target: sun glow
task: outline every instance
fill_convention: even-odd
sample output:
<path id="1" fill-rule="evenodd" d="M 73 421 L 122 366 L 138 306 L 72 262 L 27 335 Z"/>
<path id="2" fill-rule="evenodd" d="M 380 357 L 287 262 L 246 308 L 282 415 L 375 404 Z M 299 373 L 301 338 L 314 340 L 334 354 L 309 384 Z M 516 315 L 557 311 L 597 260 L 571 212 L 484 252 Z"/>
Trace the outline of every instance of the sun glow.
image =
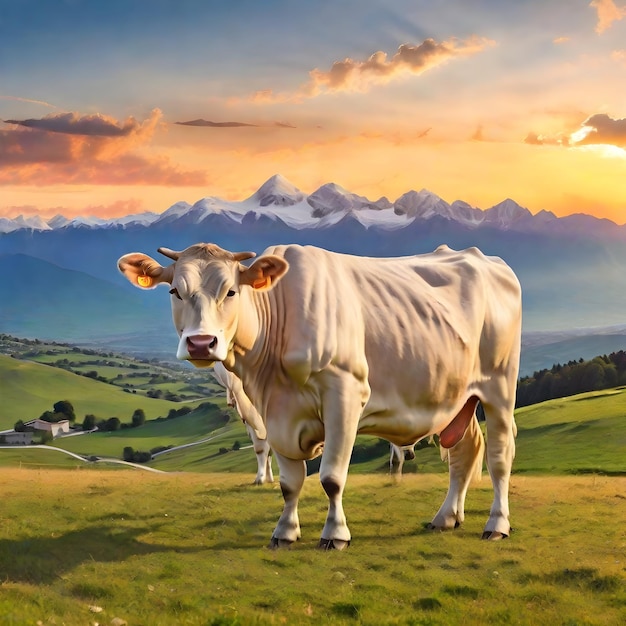
<path id="1" fill-rule="evenodd" d="M 573 144 L 583 141 L 594 129 L 594 128 L 590 126 L 584 126 L 570 135 L 570 138 Z"/>
<path id="2" fill-rule="evenodd" d="M 588 152 L 591 152 L 605 158 L 619 158 L 626 159 L 626 149 L 616 146 L 608 144 L 589 144 L 591 145 L 578 146 L 577 149 L 584 150 Z"/>

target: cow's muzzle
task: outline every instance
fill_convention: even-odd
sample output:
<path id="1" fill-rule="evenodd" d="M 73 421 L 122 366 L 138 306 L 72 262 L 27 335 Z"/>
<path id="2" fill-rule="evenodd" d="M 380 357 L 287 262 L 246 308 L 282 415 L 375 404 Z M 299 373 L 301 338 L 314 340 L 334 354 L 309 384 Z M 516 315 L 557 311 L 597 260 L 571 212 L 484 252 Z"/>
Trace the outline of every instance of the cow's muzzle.
<path id="1" fill-rule="evenodd" d="M 209 359 L 216 349 L 218 341 L 216 336 L 210 335 L 195 335 L 186 337 L 186 343 L 189 356 L 193 359 Z"/>

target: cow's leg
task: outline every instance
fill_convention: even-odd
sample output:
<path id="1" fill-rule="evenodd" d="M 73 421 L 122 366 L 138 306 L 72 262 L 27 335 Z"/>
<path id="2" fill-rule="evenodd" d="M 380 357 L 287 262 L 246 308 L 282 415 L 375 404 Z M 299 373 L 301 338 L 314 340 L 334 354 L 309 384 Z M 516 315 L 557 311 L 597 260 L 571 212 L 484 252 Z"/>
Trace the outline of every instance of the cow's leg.
<path id="1" fill-rule="evenodd" d="M 483 539 L 496 540 L 508 537 L 510 533 L 509 508 L 509 486 L 512 464 L 515 454 L 515 442 L 516 428 L 513 413 L 513 408 L 504 408 L 488 404 L 484 404 L 487 427 L 487 465 L 494 489 L 494 498 L 489 517 L 483 533 Z"/>
<path id="2" fill-rule="evenodd" d="M 272 454 L 268 443 L 268 447 L 266 457 L 266 483 L 273 483 L 274 481 L 272 466 Z"/>
<path id="3" fill-rule="evenodd" d="M 484 439 L 477 420 L 474 416 L 470 422 L 462 439 L 454 446 L 447 450 L 449 465 L 449 487 L 447 495 L 441 507 L 429 525 L 430 530 L 448 530 L 458 527 L 464 520 L 464 506 L 466 494 L 472 479 L 479 479 L 482 472 L 482 467 L 484 452 Z"/>
<path id="4" fill-rule="evenodd" d="M 306 476 L 306 461 L 298 461 L 287 458 L 275 452 L 279 468 L 280 484 L 284 500 L 284 508 L 270 541 L 269 548 L 274 549 L 281 547 L 288 547 L 301 537 L 297 508 L 299 496 Z"/>
<path id="5" fill-rule="evenodd" d="M 270 447 L 266 440 L 260 440 L 257 438 L 254 443 L 254 448 L 257 459 L 257 474 L 254 483 L 256 485 L 261 485 L 267 482 L 273 482 L 273 478 L 271 468 L 271 460 L 269 456 Z"/>
<path id="6" fill-rule="evenodd" d="M 362 410 L 362 394 L 353 381 L 349 381 L 345 381 L 324 397 L 323 412 L 325 431 L 324 446 L 320 468 L 320 481 L 329 499 L 329 509 L 318 547 L 322 549 L 343 549 L 349 545 L 351 537 L 342 505 L 342 497 L 348 473 L 348 469 L 357 431 L 359 418 Z"/>
<path id="7" fill-rule="evenodd" d="M 398 476 L 401 476 L 404 462 L 404 452 L 401 448 L 397 447 L 393 444 L 390 444 L 390 474 Z"/>

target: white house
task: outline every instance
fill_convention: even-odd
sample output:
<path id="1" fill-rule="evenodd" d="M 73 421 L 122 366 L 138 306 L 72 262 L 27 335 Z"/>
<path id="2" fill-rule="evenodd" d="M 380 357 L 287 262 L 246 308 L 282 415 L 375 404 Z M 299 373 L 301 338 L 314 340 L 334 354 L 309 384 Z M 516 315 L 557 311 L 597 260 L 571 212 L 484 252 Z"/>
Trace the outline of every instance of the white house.
<path id="1" fill-rule="evenodd" d="M 70 433 L 70 424 L 69 420 L 62 420 L 55 423 L 49 422 L 39 419 L 28 421 L 25 425 L 30 426 L 36 430 L 52 432 L 53 439 L 65 433 Z"/>

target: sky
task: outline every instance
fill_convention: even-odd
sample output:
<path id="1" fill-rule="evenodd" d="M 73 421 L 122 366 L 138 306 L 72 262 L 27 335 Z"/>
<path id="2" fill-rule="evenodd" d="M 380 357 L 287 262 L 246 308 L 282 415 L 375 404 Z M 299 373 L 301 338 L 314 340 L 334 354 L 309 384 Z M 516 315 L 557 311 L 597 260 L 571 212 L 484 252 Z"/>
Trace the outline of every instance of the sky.
<path id="1" fill-rule="evenodd" d="M 626 223 L 626 0 L 106 0 L 0 0 L 0 217 L 40 215 L 115 217 L 145 211 L 161 212 L 181 199 L 193 203 L 207 195 L 243 201 L 275 173 L 282 175 L 307 194 L 330 181 L 374 201 L 384 195 L 392 202 L 409 190 L 429 189 L 450 203 L 458 198 L 484 210 L 509 197 L 534 213 L 547 209 L 560 216 L 581 212 Z"/>

